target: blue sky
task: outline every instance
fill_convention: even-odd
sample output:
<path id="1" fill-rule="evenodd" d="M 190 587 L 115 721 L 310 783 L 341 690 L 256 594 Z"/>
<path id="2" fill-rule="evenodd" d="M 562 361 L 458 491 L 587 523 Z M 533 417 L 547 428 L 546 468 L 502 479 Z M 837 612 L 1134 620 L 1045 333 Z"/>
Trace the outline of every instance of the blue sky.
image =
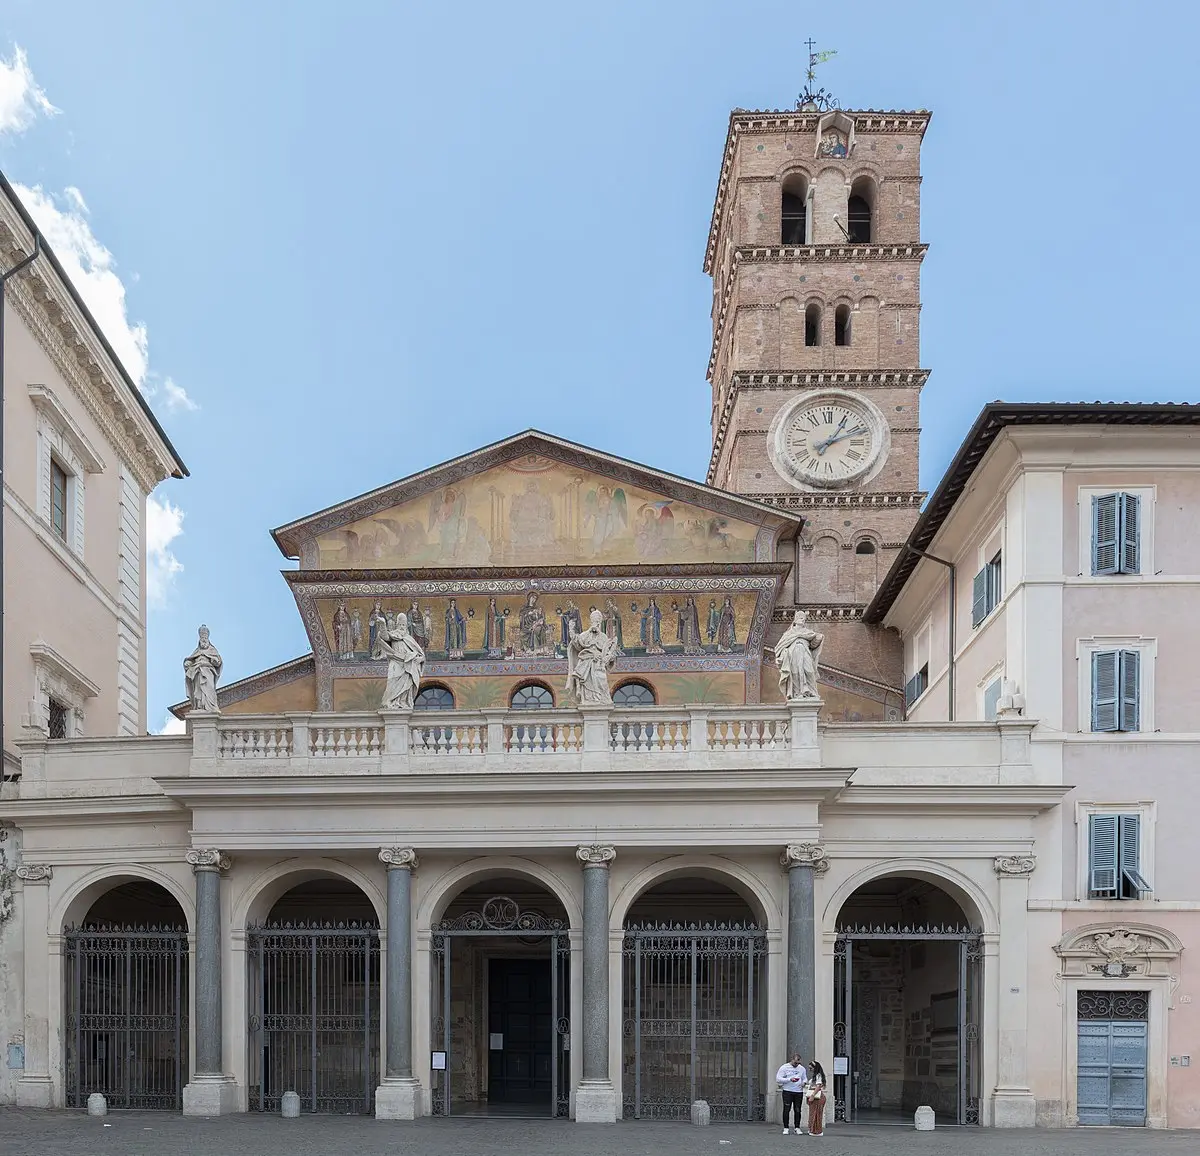
<path id="1" fill-rule="evenodd" d="M 729 108 L 790 108 L 802 84 L 807 37 L 840 53 L 820 74 L 846 108 L 932 108 L 923 154 L 923 365 L 933 372 L 923 397 L 922 484 L 931 488 L 986 400 L 1194 400 L 1195 264 L 1198 243 L 1195 46 L 1200 39 L 1200 5 L 1185 3 L 852 4 L 820 8 L 773 2 L 435 4 L 108 0 L 8 0 L 0 17 L 0 167 L 31 191 L 52 241 L 78 261 L 84 292 L 145 385 L 193 477 L 160 487 L 152 517 L 157 600 L 151 612 L 149 718 L 154 730 L 181 693 L 180 661 L 206 620 L 233 680 L 305 652 L 307 645 L 270 528 L 531 425 L 701 480 L 708 460 L 710 285 L 700 268 Z"/>

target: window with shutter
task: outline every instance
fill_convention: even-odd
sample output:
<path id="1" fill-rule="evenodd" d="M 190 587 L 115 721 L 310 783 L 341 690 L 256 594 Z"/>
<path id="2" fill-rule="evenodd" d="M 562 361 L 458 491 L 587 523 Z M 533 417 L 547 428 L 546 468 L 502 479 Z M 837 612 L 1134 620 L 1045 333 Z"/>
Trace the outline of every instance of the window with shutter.
<path id="1" fill-rule="evenodd" d="M 1140 574 L 1140 497 L 1132 494 L 1120 494 L 1121 572 L 1127 574 Z"/>
<path id="2" fill-rule="evenodd" d="M 928 685 L 928 664 L 926 664 L 906 682 L 905 693 L 905 705 L 910 706 L 923 694 Z"/>
<path id="3" fill-rule="evenodd" d="M 1140 652 L 1133 650 L 1122 650 L 1119 655 L 1120 701 L 1118 715 L 1118 730 L 1125 732 L 1137 732 L 1140 728 Z"/>
<path id="4" fill-rule="evenodd" d="M 1118 834 L 1118 866 L 1120 873 L 1120 890 L 1122 898 L 1138 898 L 1152 890 L 1141 873 L 1140 842 L 1140 815 L 1123 814 L 1119 817 Z"/>
<path id="5" fill-rule="evenodd" d="M 1090 815 L 1089 820 L 1089 831 L 1088 880 L 1089 898 L 1117 898 L 1118 868 L 1118 824 L 1116 815 Z"/>
<path id="6" fill-rule="evenodd" d="M 972 624 L 975 628 L 981 623 L 988 613 L 987 600 L 988 579 L 986 567 L 975 575 L 973 582 L 972 609 Z"/>
<path id="7" fill-rule="evenodd" d="M 1093 496 L 1092 541 L 1092 575 L 1140 574 L 1140 498 L 1137 494 L 1114 493 Z"/>
<path id="8" fill-rule="evenodd" d="M 1093 575 L 1103 575 L 1118 573 L 1118 500 L 1120 495 L 1115 494 L 1093 495 L 1092 571 Z"/>
<path id="9" fill-rule="evenodd" d="M 1117 701 L 1117 692 L 1119 659 L 1117 651 L 1101 651 L 1092 653 L 1091 731 L 1096 732 L 1112 732 L 1120 729 Z"/>

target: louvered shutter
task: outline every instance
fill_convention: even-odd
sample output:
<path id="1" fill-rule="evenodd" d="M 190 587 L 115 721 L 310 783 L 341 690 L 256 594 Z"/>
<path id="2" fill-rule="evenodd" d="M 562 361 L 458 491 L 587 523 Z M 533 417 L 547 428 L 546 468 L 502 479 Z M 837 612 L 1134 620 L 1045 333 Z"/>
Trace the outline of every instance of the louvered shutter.
<path id="1" fill-rule="evenodd" d="M 986 566 L 974 577 L 973 584 L 972 613 L 972 624 L 975 628 L 981 623 L 988 613 L 987 601 L 988 585 L 988 569 Z"/>
<path id="2" fill-rule="evenodd" d="M 1119 835 L 1118 864 L 1122 882 L 1122 892 L 1126 883 L 1135 897 L 1139 898 L 1152 890 L 1142 870 L 1140 841 L 1140 815 L 1120 815 L 1119 820 Z"/>
<path id="3" fill-rule="evenodd" d="M 1140 499 L 1138 495 L 1130 494 L 1119 494 L 1121 545 L 1120 571 L 1130 575 L 1140 573 Z"/>
<path id="4" fill-rule="evenodd" d="M 1119 668 L 1119 681 L 1120 699 L 1118 715 L 1118 730 L 1136 733 L 1140 728 L 1140 652 L 1132 650 L 1120 651 Z"/>
<path id="5" fill-rule="evenodd" d="M 1092 708 L 1091 729 L 1094 733 L 1119 730 L 1118 705 L 1118 665 L 1119 651 L 1106 651 L 1092 653 Z"/>
<path id="6" fill-rule="evenodd" d="M 1115 896 L 1117 889 L 1118 855 L 1118 817 L 1114 815 L 1090 815 L 1089 820 L 1089 831 L 1088 882 L 1090 896 L 1103 898 Z"/>
<path id="7" fill-rule="evenodd" d="M 1092 575 L 1103 575 L 1116 573 L 1118 568 L 1118 529 L 1120 500 L 1122 496 L 1117 494 L 1092 496 Z"/>

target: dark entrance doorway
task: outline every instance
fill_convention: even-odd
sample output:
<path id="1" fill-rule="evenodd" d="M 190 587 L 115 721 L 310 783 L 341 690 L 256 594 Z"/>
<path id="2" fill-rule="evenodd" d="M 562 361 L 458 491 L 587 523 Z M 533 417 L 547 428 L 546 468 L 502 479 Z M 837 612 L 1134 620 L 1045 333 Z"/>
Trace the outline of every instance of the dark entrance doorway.
<path id="1" fill-rule="evenodd" d="M 278 1112 L 284 1091 L 298 1092 L 304 1112 L 368 1115 L 374 1108 L 374 1091 L 379 1082 L 380 943 L 374 908 L 359 888 L 337 879 L 321 879 L 296 886 L 278 901 L 264 924 L 247 928 L 249 1037 L 249 1105 L 251 1110 Z"/>
<path id="2" fill-rule="evenodd" d="M 873 880 L 852 893 L 839 914 L 834 961 L 834 1061 L 833 1084 L 835 1118 L 857 1123 L 911 1124 L 913 1110 L 923 1103 L 933 1107 L 939 1118 L 959 1124 L 979 1124 L 981 1094 L 980 1029 L 982 1006 L 982 936 L 958 902 L 936 885 L 917 878 L 894 876 Z"/>
<path id="3" fill-rule="evenodd" d="M 182 1105 L 182 1089 L 188 1075 L 188 942 L 185 916 L 174 898 L 158 884 L 138 881 L 120 884 L 96 900 L 80 927 L 68 928 L 64 934 L 65 976 L 65 1066 L 67 1107 L 84 1107 L 91 1093 L 102 1093 L 112 1108 L 179 1110 Z"/>
<path id="4" fill-rule="evenodd" d="M 549 959 L 493 958 L 489 961 L 488 982 L 489 1034 L 488 1103 L 522 1105 L 549 1115 L 552 1086 L 553 1041 L 552 977 Z"/>

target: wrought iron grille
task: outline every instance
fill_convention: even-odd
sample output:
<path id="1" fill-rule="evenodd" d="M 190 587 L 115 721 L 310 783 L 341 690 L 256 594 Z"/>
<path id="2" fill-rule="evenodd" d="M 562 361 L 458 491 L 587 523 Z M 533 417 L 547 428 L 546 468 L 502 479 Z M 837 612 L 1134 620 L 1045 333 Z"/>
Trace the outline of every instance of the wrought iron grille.
<path id="1" fill-rule="evenodd" d="M 1148 1018 L 1149 993 L 1145 991 L 1081 990 L 1078 992 L 1077 1013 L 1079 1020 L 1113 1020 L 1142 1021 Z"/>
<path id="2" fill-rule="evenodd" d="M 67 1107 L 84 1107 L 90 1093 L 101 1092 L 113 1108 L 176 1110 L 182 1108 L 182 1088 L 188 1077 L 188 940 L 186 930 L 153 926 L 119 927 L 107 925 L 68 929 L 65 934 L 65 1074 Z"/>
<path id="3" fill-rule="evenodd" d="M 623 1108 L 626 1117 L 687 1119 L 694 1099 L 707 1100 L 713 1120 L 763 1120 L 765 1113 L 761 1047 L 762 1010 L 765 1006 L 766 935 L 760 928 L 735 924 L 647 924 L 627 927 L 623 947 Z"/>
<path id="4" fill-rule="evenodd" d="M 247 932 L 250 1023 L 250 1107 L 262 1111 L 279 1111 L 283 1092 L 294 1091 L 300 1096 L 302 1109 L 315 1113 L 368 1114 L 373 1111 L 375 1089 L 379 1082 L 380 990 L 380 942 L 378 928 L 367 924 L 300 923 L 250 927 Z"/>
<path id="5" fill-rule="evenodd" d="M 464 942 L 472 938 L 496 938 L 528 948 L 545 947 L 550 959 L 551 1009 L 549 1029 L 551 1052 L 551 1082 L 548 1114 L 561 1119 L 570 1116 L 570 931 L 564 920 L 533 910 L 522 910 L 516 901 L 506 896 L 492 896 L 478 909 L 440 922 L 431 937 L 432 968 L 431 1033 L 434 1048 L 442 1053 L 445 1066 L 431 1071 L 432 1115 L 451 1116 L 455 1100 L 471 1094 L 461 1077 L 468 1048 L 479 1046 L 471 1040 L 467 1025 L 456 1023 L 452 1013 L 454 941 Z"/>
<path id="6" fill-rule="evenodd" d="M 856 925 L 839 927 L 834 954 L 834 1056 L 846 1058 L 847 1073 L 833 1075 L 834 1119 L 852 1121 L 857 1117 L 859 1095 L 868 1090 L 875 1077 L 874 1028 L 869 1020 L 875 1008 L 869 1001 L 878 995 L 854 981 L 855 943 L 863 941 L 953 942 L 958 945 L 957 1058 L 957 1123 L 979 1124 L 982 1080 L 980 1045 L 980 1024 L 982 1012 L 982 942 L 979 931 L 954 924 Z"/>

